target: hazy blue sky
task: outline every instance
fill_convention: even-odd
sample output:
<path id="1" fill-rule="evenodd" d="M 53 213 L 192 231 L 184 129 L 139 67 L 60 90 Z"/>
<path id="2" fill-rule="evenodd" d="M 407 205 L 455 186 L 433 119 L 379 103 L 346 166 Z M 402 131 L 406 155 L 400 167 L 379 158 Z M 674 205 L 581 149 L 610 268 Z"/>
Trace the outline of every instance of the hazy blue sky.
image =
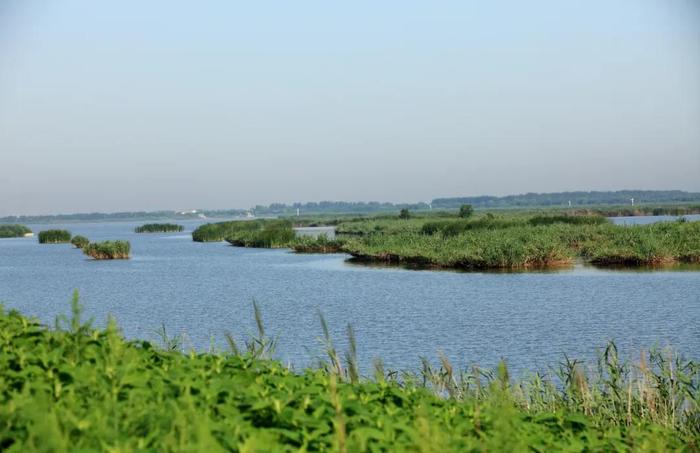
<path id="1" fill-rule="evenodd" d="M 419 201 L 444 196 L 629 188 L 700 190 L 700 2 L 695 0 L 477 1 L 316 2 L 30 1 L 0 0 L 0 215 L 66 212 L 244 207 L 277 201 L 358 200 Z"/>

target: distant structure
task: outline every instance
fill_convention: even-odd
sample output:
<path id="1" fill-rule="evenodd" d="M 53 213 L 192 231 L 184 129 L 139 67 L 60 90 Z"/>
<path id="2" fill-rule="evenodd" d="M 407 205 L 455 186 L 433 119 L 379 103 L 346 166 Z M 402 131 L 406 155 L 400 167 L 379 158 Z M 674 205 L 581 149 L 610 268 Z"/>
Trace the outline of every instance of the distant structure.
<path id="1" fill-rule="evenodd" d="M 570 199 L 568 202 L 568 206 L 571 207 L 572 205 L 572 203 Z"/>
<path id="2" fill-rule="evenodd" d="M 631 201 L 631 205 L 634 205 L 634 198 L 631 198 L 630 201 Z"/>
<path id="3" fill-rule="evenodd" d="M 300 215 L 300 208 L 297 208 L 296 211 L 297 211 L 296 214 L 298 218 Z"/>

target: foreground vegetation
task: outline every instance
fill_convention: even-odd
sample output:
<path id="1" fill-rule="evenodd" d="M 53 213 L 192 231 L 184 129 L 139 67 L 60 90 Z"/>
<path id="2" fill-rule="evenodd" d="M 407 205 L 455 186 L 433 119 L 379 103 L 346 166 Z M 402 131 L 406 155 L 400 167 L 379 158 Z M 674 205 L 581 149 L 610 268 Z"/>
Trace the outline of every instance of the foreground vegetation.
<path id="1" fill-rule="evenodd" d="M 240 346 L 229 336 L 229 352 L 180 352 L 178 342 L 164 334 L 162 347 L 143 341 L 125 341 L 113 321 L 102 331 L 80 321 L 81 310 L 75 294 L 72 319 L 58 319 L 53 331 L 14 312 L 0 311 L 0 449 L 9 452 L 41 449 L 49 451 L 83 450 L 246 451 L 298 450 L 371 451 L 640 451 L 697 450 L 700 431 L 700 373 L 698 365 L 666 350 L 646 352 L 635 366 L 621 360 L 613 343 L 603 351 L 592 373 L 581 362 L 565 359 L 551 375 L 536 374 L 522 381 L 511 380 L 504 362 L 495 370 L 458 370 L 443 356 L 437 366 L 424 361 L 420 371 L 399 373 L 387 370 L 377 361 L 372 378 L 359 375 L 352 330 L 348 328 L 350 349 L 343 355 L 336 350 L 322 321 L 327 358 L 317 368 L 294 372 L 272 358 L 275 342 L 267 336 L 257 308 L 258 335 Z"/>
<path id="2" fill-rule="evenodd" d="M 32 233 L 31 229 L 23 225 L 15 224 L 8 225 L 0 225 L 0 238 L 11 238 L 24 237 L 24 236 Z"/>
<path id="3" fill-rule="evenodd" d="M 130 256 L 130 251 L 131 247 L 129 241 L 119 240 L 107 241 L 90 243 L 82 248 L 84 254 L 99 260 L 124 259 L 128 259 Z"/>
<path id="4" fill-rule="evenodd" d="M 70 231 L 64 230 L 53 229 L 49 230 L 40 231 L 38 235 L 38 242 L 41 244 L 49 244 L 68 243 L 71 239 L 71 235 Z"/>
<path id="5" fill-rule="evenodd" d="M 185 228 L 181 225 L 174 224 L 168 223 L 153 223 L 151 224 L 145 224 L 135 228 L 135 233 L 147 233 L 170 232 L 182 232 Z"/>

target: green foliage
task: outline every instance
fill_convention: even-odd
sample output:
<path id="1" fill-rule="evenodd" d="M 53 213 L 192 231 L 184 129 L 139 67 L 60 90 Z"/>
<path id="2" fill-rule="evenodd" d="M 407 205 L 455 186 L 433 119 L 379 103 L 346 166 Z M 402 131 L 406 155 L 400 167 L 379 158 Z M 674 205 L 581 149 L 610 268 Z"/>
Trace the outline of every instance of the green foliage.
<path id="1" fill-rule="evenodd" d="M 296 253 L 337 253 L 342 251 L 342 248 L 346 241 L 342 238 L 330 239 L 324 233 L 316 237 L 308 236 L 297 237 L 294 241 L 291 242 L 290 246 Z"/>
<path id="2" fill-rule="evenodd" d="M 270 357 L 273 342 L 266 335 L 259 309 L 255 308 L 259 334 L 240 351 L 232 337 L 230 353 L 180 352 L 180 343 L 166 337 L 163 349 L 144 341 L 125 341 L 112 320 L 103 331 L 82 323 L 77 294 L 73 298 L 73 317 L 50 330 L 14 312 L 0 311 L 0 447 L 4 451 L 222 451 L 631 451 L 697 451 L 700 432 L 698 365 L 666 350 L 646 352 L 638 365 L 621 361 L 613 343 L 602 352 L 597 366 L 588 374 L 582 362 L 565 359 L 555 380 L 539 374 L 521 381 L 513 381 L 504 362 L 495 370 L 458 370 L 442 355 L 437 366 L 424 359 L 420 372 L 388 371 L 377 361 L 374 380 L 362 377 L 357 369 L 353 330 L 348 328 L 350 347 L 344 356 L 334 348 L 324 321 L 323 325 L 328 360 L 321 367 L 295 373 Z"/>
<path id="3" fill-rule="evenodd" d="M 135 233 L 147 233 L 170 232 L 182 232 L 184 229 L 184 227 L 180 225 L 167 223 L 153 223 L 151 224 L 145 224 L 135 228 Z"/>
<path id="4" fill-rule="evenodd" d="M 256 229 L 239 230 L 234 232 L 230 232 L 225 238 L 226 241 L 235 246 L 247 247 L 272 248 L 288 247 L 295 238 L 295 234 L 290 221 L 286 220 L 268 220 L 266 221 L 260 221 L 255 223 Z"/>
<path id="5" fill-rule="evenodd" d="M 359 260 L 433 267 L 465 269 L 512 269 L 566 264 L 578 256 L 600 265 L 654 265 L 678 262 L 692 263 L 700 262 L 700 222 L 672 222 L 635 226 L 618 226 L 599 216 L 550 215 L 520 215 L 497 216 L 489 215 L 468 219 L 449 218 L 441 220 L 417 219 L 403 226 L 404 221 L 376 220 L 355 221 L 338 225 L 337 232 L 351 231 L 356 237 L 347 239 L 341 250 L 351 254 Z"/>
<path id="6" fill-rule="evenodd" d="M 70 241 L 76 248 L 83 249 L 89 244 L 89 239 L 86 237 L 80 235 L 76 235 Z"/>
<path id="7" fill-rule="evenodd" d="M 206 224 L 202 225 L 193 231 L 192 236 L 194 241 L 199 242 L 219 242 L 224 240 L 228 236 L 243 231 L 256 230 L 261 228 L 262 220 L 246 221 L 248 220 L 239 220 L 237 221 L 230 221 Z"/>
<path id="8" fill-rule="evenodd" d="M 40 231 L 38 235 L 38 242 L 41 244 L 47 244 L 68 243 L 71 239 L 71 235 L 70 231 L 53 229 L 51 230 Z"/>
<path id="9" fill-rule="evenodd" d="M 458 215 L 462 218 L 467 218 L 471 217 L 474 211 L 472 205 L 468 204 L 464 204 L 460 206 Z"/>
<path id="10" fill-rule="evenodd" d="M 128 259 L 130 255 L 130 251 L 131 247 L 129 241 L 118 240 L 113 241 L 107 241 L 92 243 L 83 248 L 83 253 L 95 259 L 101 260 L 120 259 Z"/>
<path id="11" fill-rule="evenodd" d="M 700 222 L 663 222 L 658 224 L 627 226 L 609 226 L 593 232 L 587 240 L 582 241 L 580 246 L 581 254 L 595 264 L 602 265 L 658 265 L 676 262 L 695 263 L 700 263 Z"/>
<path id="12" fill-rule="evenodd" d="M 411 218 L 411 214 L 409 210 L 407 209 L 401 209 L 398 217 L 400 218 L 398 219 L 407 219 Z"/>
<path id="13" fill-rule="evenodd" d="M 31 229 L 23 225 L 15 224 L 8 225 L 0 225 L 0 238 L 9 238 L 22 237 L 28 234 L 32 233 Z"/>

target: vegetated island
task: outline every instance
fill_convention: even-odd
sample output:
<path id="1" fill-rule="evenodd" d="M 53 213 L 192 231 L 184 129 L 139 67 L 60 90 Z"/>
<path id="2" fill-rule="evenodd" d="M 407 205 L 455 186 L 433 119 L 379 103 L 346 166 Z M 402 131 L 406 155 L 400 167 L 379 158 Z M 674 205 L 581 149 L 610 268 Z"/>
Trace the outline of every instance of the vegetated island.
<path id="1" fill-rule="evenodd" d="M 129 259 L 131 247 L 130 242 L 122 240 L 117 240 L 113 241 L 107 241 L 90 243 L 82 248 L 84 254 L 98 260 Z"/>
<path id="2" fill-rule="evenodd" d="M 27 227 L 23 225 L 17 224 L 12 224 L 8 225 L 0 225 L 0 238 L 9 238 L 28 237 L 33 235 L 32 230 Z"/>
<path id="3" fill-rule="evenodd" d="M 259 309 L 255 308 L 258 333 L 241 344 L 228 335 L 228 352 L 180 353 L 181 343 L 162 331 L 162 344 L 125 340 L 113 320 L 102 330 L 83 322 L 76 292 L 72 319 L 58 321 L 52 330 L 14 311 L 6 312 L 1 307 L 0 390 L 0 446 L 9 451 L 33 450 L 38 445 L 60 451 L 71 449 L 83 450 L 300 451 L 697 451 L 700 432 L 699 393 L 700 367 L 668 349 L 643 352 L 639 363 L 631 364 L 618 355 L 614 342 L 609 344 L 592 365 L 566 357 L 548 374 L 532 374 L 530 378 L 513 379 L 503 361 L 494 369 L 460 368 L 443 355 L 435 362 L 424 359 L 419 369 L 401 372 L 387 368 L 377 359 L 370 378 L 360 373 L 353 329 L 348 327 L 347 351 L 336 350 L 323 321 L 325 355 L 315 367 L 295 372 L 275 359 L 275 341 L 266 334 Z"/>
<path id="4" fill-rule="evenodd" d="M 69 243 L 71 239 L 71 232 L 67 230 L 52 229 L 48 230 L 40 231 L 38 235 L 38 242 L 41 244 L 52 244 Z"/>
<path id="5" fill-rule="evenodd" d="M 185 228 L 181 225 L 174 224 L 168 223 L 153 223 L 151 224 L 145 224 L 135 228 L 135 233 L 150 233 L 173 232 L 182 232 Z"/>
<path id="6" fill-rule="evenodd" d="M 203 225 L 192 233 L 194 241 L 225 240 L 234 245 L 249 247 L 287 247 L 301 253 L 349 253 L 357 262 L 395 264 L 419 267 L 471 270 L 507 270 L 551 267 L 569 265 L 578 259 L 600 266 L 651 266 L 675 263 L 700 263 L 700 222 L 675 221 L 646 225 L 621 226 L 612 224 L 603 216 L 545 212 L 539 213 L 472 214 L 467 208 L 458 213 L 442 212 L 414 215 L 407 211 L 398 215 L 361 218 L 324 219 L 319 218 L 295 219 L 297 224 L 335 224 L 337 236 L 334 240 L 326 237 L 295 237 L 290 220 L 268 220 L 223 222 Z"/>
<path id="7" fill-rule="evenodd" d="M 89 243 L 89 239 L 87 237 L 80 235 L 76 235 L 71 239 L 70 243 L 76 247 L 76 248 L 81 249 L 85 248 Z"/>

